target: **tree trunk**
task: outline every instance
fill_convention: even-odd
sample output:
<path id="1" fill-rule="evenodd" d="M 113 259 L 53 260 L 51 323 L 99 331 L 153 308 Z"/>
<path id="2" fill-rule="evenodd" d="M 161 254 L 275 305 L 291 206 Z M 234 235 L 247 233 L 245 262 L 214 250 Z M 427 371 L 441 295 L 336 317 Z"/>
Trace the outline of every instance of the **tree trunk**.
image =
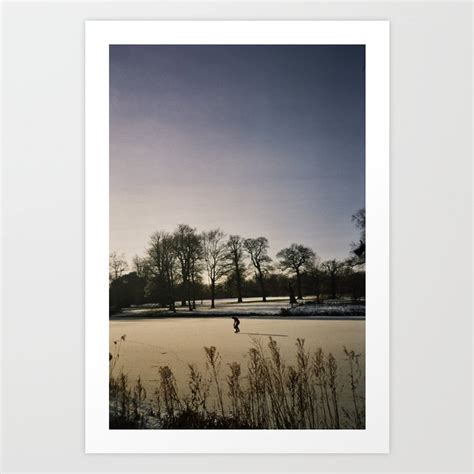
<path id="1" fill-rule="evenodd" d="M 262 301 L 265 302 L 267 301 L 266 296 L 265 290 L 264 279 L 262 275 L 261 274 L 259 278 L 261 289 Z"/>
<path id="2" fill-rule="evenodd" d="M 174 313 L 176 313 L 176 307 L 174 299 L 174 296 L 172 292 L 171 291 L 170 302 L 170 310 Z"/>
<path id="3" fill-rule="evenodd" d="M 167 278 L 168 282 L 168 290 L 170 302 L 169 306 L 171 311 L 174 311 L 172 312 L 176 313 L 175 299 L 174 290 L 174 284 L 172 279 L 169 275 Z"/>
<path id="4" fill-rule="evenodd" d="M 169 303 L 169 307 L 170 311 L 174 312 L 175 314 L 176 310 L 175 304 L 173 296 L 170 296 Z"/>
<path id="5" fill-rule="evenodd" d="M 241 303 L 243 302 L 242 295 L 242 290 L 241 277 L 240 270 L 237 265 L 236 268 L 236 275 L 237 293 L 238 299 L 237 303 Z"/>
<path id="6" fill-rule="evenodd" d="M 332 299 L 336 299 L 337 287 L 336 280 L 336 276 L 337 275 L 333 274 L 331 276 L 331 297 Z"/>
<path id="7" fill-rule="evenodd" d="M 296 270 L 297 284 L 297 288 L 298 298 L 301 299 L 303 298 L 302 294 L 301 285 L 301 276 L 299 270 L 299 269 Z"/>
<path id="8" fill-rule="evenodd" d="M 191 282 L 189 279 L 187 282 L 187 294 L 189 307 L 189 311 L 191 311 L 193 310 L 192 303 L 191 284 Z"/>
<path id="9" fill-rule="evenodd" d="M 293 305 L 297 303 L 294 293 L 293 286 L 290 282 L 288 286 L 289 292 L 289 297 L 290 305 Z"/>
<path id="10" fill-rule="evenodd" d="M 193 310 L 196 310 L 196 300 L 195 289 L 196 285 L 195 284 L 194 273 L 191 281 L 192 285 L 192 306 Z"/>
<path id="11" fill-rule="evenodd" d="M 215 281 L 211 281 L 211 309 L 214 309 L 215 307 Z"/>

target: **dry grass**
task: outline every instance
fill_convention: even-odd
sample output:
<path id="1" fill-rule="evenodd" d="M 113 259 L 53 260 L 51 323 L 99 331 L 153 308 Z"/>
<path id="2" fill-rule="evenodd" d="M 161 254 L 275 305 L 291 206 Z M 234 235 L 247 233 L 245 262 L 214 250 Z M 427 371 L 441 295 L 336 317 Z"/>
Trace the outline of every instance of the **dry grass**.
<path id="1" fill-rule="evenodd" d="M 159 382 L 152 397 L 148 398 L 139 377 L 132 390 L 126 374 L 113 375 L 119 352 L 110 358 L 110 429 L 142 429 L 146 428 L 167 429 L 365 429 L 365 401 L 361 369 L 359 363 L 360 355 L 343 347 L 348 369 L 346 373 L 341 373 L 334 357 L 330 352 L 327 357 L 321 348 L 311 351 L 305 345 L 304 338 L 296 341 L 296 365 L 287 365 L 282 358 L 280 348 L 271 337 L 265 347 L 260 340 L 253 340 L 253 344 L 248 353 L 248 363 L 245 377 L 239 363 L 228 364 L 228 370 L 222 378 L 222 361 L 216 346 L 205 347 L 206 371 L 201 374 L 194 365 L 189 365 L 188 391 L 184 394 L 179 394 L 172 370 L 167 366 L 159 367 Z M 351 403 L 341 404 L 341 394 L 344 388 Z M 211 407 L 211 391 L 215 401 Z"/>

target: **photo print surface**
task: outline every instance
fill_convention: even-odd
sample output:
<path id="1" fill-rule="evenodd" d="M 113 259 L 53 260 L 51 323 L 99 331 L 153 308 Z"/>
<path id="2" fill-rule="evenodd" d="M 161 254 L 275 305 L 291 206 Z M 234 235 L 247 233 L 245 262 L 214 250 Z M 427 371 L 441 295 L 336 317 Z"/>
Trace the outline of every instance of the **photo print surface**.
<path id="1" fill-rule="evenodd" d="M 111 45 L 109 49 L 109 430 L 165 430 L 169 429 L 362 430 L 366 428 L 365 218 L 366 190 L 366 45 Z"/>

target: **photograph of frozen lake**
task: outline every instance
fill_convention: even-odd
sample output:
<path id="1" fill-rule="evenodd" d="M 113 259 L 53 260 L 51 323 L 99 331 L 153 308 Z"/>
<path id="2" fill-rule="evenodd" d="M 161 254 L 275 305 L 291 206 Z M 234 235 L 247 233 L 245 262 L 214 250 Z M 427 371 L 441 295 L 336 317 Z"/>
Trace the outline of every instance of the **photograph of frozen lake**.
<path id="1" fill-rule="evenodd" d="M 365 214 L 365 45 L 110 45 L 109 56 L 110 97 L 109 278 L 109 429 L 365 429 L 365 281 L 366 229 Z"/>

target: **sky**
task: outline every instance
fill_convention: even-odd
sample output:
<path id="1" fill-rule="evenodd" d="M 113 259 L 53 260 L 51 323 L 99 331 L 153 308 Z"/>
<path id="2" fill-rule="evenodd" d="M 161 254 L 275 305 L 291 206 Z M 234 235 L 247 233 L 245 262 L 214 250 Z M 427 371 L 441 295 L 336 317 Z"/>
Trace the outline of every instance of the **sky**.
<path id="1" fill-rule="evenodd" d="M 354 45 L 241 46 L 237 45 L 112 45 L 110 49 L 110 250 L 125 254 L 130 262 L 134 255 L 144 255 L 151 234 L 158 230 L 173 231 L 178 224 L 186 223 L 201 231 L 219 227 L 227 233 L 250 237 L 266 236 L 269 240 L 271 257 L 293 242 L 310 246 L 323 260 L 333 258 L 343 259 L 348 257 L 351 241 L 358 241 L 358 233 L 350 216 L 365 205 L 365 47 Z"/>

